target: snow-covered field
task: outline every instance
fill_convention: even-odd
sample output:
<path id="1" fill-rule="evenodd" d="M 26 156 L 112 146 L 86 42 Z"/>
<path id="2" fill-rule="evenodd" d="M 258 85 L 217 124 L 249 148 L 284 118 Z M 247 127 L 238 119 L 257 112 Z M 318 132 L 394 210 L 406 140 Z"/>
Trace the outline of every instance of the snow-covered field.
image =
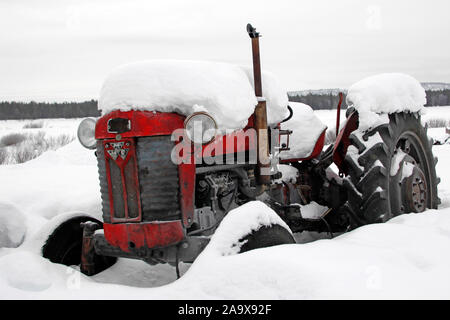
<path id="1" fill-rule="evenodd" d="M 257 299 L 275 299 L 364 298 L 386 299 L 395 298 L 450 298 L 450 257 L 447 253 L 450 249 L 450 171 L 447 164 L 450 160 L 450 144 L 435 146 L 432 150 L 439 159 L 437 169 L 442 181 L 438 189 L 442 202 L 438 210 L 429 210 L 423 213 L 399 216 L 384 224 L 366 226 L 332 239 L 321 236 L 314 242 L 315 235 L 296 235 L 304 243 L 261 249 L 242 254 L 222 257 L 204 253 L 191 265 L 181 265 L 182 279 L 176 280 L 175 269 L 169 265 L 150 266 L 141 261 L 121 259 L 111 268 L 91 278 L 82 275 L 77 268 L 54 264 L 40 257 L 39 249 L 42 242 L 43 228 L 51 219 L 67 213 L 87 212 L 100 217 L 101 208 L 97 169 L 94 153 L 83 148 L 75 141 L 55 151 L 49 151 L 37 158 L 23 164 L 0 166 L 0 243 L 23 243 L 17 248 L 0 248 L 0 299 Z M 30 130 L 44 130 L 50 134 L 67 133 L 75 135 L 79 120 L 56 120 L 46 120 L 43 129 L 22 129 L 26 121 L 0 121 L 0 138 L 5 134 Z M 450 107 L 427 108 L 423 120 L 434 118 L 450 120 Z M 315 111 L 329 129 L 335 125 L 335 111 Z M 441 135 L 445 128 L 434 128 L 429 131 L 432 136 Z"/>

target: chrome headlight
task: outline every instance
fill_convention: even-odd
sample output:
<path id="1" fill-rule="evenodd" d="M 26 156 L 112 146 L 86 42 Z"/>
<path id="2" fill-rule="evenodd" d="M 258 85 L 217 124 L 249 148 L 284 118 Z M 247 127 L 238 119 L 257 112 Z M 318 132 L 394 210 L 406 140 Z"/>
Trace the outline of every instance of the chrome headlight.
<path id="1" fill-rule="evenodd" d="M 91 149 L 95 149 L 96 147 L 95 130 L 96 120 L 92 118 L 87 118 L 83 120 L 82 120 L 78 127 L 77 134 L 79 142 L 86 148 Z"/>
<path id="2" fill-rule="evenodd" d="M 215 138 L 217 129 L 217 125 L 213 117 L 208 114 L 204 112 L 198 112 L 191 115 L 186 119 L 184 124 L 187 136 L 192 142 L 199 144 L 205 144 L 210 142 Z"/>

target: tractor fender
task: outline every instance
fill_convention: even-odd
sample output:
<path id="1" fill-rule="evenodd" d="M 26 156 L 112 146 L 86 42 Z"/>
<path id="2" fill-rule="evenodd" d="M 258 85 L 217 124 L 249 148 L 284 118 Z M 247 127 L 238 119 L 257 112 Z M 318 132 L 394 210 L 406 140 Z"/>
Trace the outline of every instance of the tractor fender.
<path id="1" fill-rule="evenodd" d="M 332 154 L 333 161 L 336 165 L 341 173 L 348 174 L 348 170 L 345 161 L 344 162 L 347 152 L 348 148 L 351 144 L 350 138 L 350 134 L 354 131 L 359 128 L 359 113 L 355 110 L 348 116 L 345 124 L 338 134 L 333 150 L 333 156 Z"/>

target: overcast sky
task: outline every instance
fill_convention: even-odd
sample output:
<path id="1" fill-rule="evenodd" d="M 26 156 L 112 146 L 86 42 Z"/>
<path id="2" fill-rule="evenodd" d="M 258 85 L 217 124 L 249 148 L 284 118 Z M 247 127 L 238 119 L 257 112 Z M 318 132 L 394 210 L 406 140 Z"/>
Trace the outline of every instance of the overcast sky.
<path id="1" fill-rule="evenodd" d="M 0 100 L 45 101 L 96 99 L 104 78 L 113 67 L 132 61 L 160 58 L 222 61 L 240 64 L 251 64 L 251 52 L 250 41 L 245 31 L 246 22 L 251 22 L 263 36 L 261 40 L 262 67 L 276 74 L 288 90 L 346 87 L 365 76 L 385 72 L 402 72 L 410 74 L 422 82 L 450 82 L 450 0 L 444 0 L 300 0 L 292 1 L 200 0 L 196 1 L 178 0 L 139 1 L 135 0 L 74 1 L 52 0 L 0 0 Z"/>

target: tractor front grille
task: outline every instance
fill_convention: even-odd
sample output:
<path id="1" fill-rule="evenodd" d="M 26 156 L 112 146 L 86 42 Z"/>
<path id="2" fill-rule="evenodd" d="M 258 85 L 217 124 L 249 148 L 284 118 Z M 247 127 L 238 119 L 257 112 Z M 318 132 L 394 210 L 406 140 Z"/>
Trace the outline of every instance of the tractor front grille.
<path id="1" fill-rule="evenodd" d="M 165 220 L 172 220 L 179 219 L 181 214 L 179 196 L 179 189 L 178 166 L 171 161 L 171 154 L 174 144 L 170 139 L 170 136 L 154 136 L 138 138 L 137 147 L 139 180 L 141 195 L 142 215 L 144 221 Z"/>
<path id="2" fill-rule="evenodd" d="M 103 213 L 105 223 L 135 221 L 141 215 L 141 221 L 164 221 L 180 219 L 181 215 L 179 196 L 179 189 L 178 166 L 171 161 L 171 152 L 174 145 L 169 136 L 151 136 L 149 137 L 139 137 L 135 139 L 135 155 L 131 151 L 127 156 L 128 161 L 124 166 L 124 174 L 122 178 L 120 167 L 115 160 L 108 156 L 105 162 L 105 148 L 103 140 L 97 143 L 97 153 Z M 139 188 L 134 188 L 136 177 L 139 183 Z M 136 165 L 133 161 L 137 161 L 137 176 L 135 171 Z M 108 175 L 110 176 L 111 188 L 108 182 Z M 128 216 L 124 213 L 127 206 Z M 115 213 L 111 220 L 111 212 Z M 112 197 L 112 206 L 110 201 Z"/>

